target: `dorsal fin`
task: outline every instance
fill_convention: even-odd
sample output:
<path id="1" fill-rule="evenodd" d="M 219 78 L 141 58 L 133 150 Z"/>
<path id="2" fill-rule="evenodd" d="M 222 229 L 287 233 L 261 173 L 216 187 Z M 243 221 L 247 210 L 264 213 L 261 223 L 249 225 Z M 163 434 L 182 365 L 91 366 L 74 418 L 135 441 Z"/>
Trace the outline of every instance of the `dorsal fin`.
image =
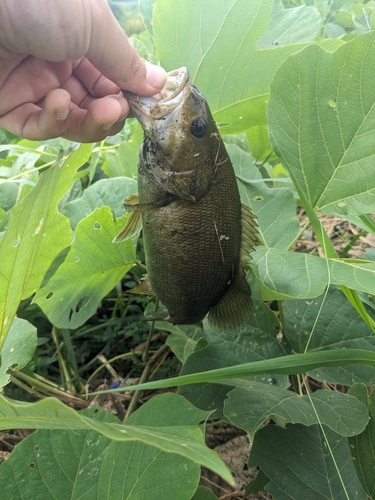
<path id="1" fill-rule="evenodd" d="M 254 247 L 262 244 L 259 238 L 258 227 L 256 217 L 248 206 L 241 204 L 241 254 L 240 256 L 241 266 L 245 266 L 251 258 L 251 254 L 254 250 Z"/>

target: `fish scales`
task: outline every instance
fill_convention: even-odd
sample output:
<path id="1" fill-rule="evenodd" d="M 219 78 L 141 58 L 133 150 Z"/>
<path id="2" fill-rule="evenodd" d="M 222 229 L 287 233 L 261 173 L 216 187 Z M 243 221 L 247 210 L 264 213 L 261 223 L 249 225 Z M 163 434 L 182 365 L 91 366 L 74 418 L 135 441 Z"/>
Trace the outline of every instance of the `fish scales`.
<path id="1" fill-rule="evenodd" d="M 241 247 L 244 243 L 243 232 L 246 224 L 247 242 L 257 243 L 255 218 L 242 208 L 234 171 L 227 153 L 204 97 L 189 81 L 186 67 L 171 73 L 165 91 L 155 98 L 147 98 L 125 93 L 132 110 L 144 129 L 144 141 L 141 148 L 138 170 L 138 199 L 132 197 L 126 201 L 125 207 L 133 213 L 130 221 L 118 237 L 117 241 L 130 236 L 141 219 L 147 270 L 147 281 L 135 288 L 134 293 L 155 293 L 168 310 L 164 319 L 174 324 L 198 324 L 207 314 L 214 328 L 236 330 L 248 319 L 251 311 L 251 293 L 241 266 Z M 242 250 L 248 253 L 252 250 L 252 246 Z"/>

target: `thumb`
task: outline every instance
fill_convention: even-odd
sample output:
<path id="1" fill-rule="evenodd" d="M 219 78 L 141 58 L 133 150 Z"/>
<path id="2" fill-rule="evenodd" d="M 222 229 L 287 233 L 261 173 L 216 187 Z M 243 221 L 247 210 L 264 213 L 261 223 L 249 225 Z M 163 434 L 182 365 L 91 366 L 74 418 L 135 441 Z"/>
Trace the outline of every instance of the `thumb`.
<path id="1" fill-rule="evenodd" d="M 153 95 L 160 91 L 164 86 L 166 79 L 166 73 L 164 69 L 159 66 L 154 65 L 145 61 L 139 57 L 135 49 L 116 20 L 106 1 L 107 0 L 97 0 L 90 3 L 91 11 L 91 20 L 92 26 L 90 44 L 86 56 L 95 67 L 105 76 L 118 85 L 121 89 L 144 95 Z"/>

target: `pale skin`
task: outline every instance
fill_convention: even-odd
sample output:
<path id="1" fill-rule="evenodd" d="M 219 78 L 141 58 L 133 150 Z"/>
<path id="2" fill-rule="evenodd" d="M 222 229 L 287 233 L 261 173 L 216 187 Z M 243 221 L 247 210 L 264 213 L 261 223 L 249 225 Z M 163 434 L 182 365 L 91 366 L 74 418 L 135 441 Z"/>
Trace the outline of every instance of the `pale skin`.
<path id="1" fill-rule="evenodd" d="M 33 140 L 43 140 L 60 136 L 79 142 L 96 142 L 121 131 L 130 106 L 121 93 L 121 88 L 143 95 L 154 95 L 163 88 L 166 78 L 163 68 L 146 63 L 137 54 L 111 12 L 106 0 L 0 0 L 0 127 L 21 137 Z"/>

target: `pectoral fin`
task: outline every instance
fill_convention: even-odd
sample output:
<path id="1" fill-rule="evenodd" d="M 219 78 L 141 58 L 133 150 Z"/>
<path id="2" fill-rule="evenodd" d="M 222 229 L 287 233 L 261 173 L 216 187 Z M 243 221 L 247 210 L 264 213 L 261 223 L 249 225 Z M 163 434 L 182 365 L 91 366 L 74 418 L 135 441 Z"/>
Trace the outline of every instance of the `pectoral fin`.
<path id="1" fill-rule="evenodd" d="M 129 291 L 129 293 L 136 294 L 152 295 L 156 295 L 149 280 L 147 275 L 143 275 L 143 277 L 141 283 Z"/>
<path id="2" fill-rule="evenodd" d="M 250 288 L 246 280 L 244 271 L 241 269 L 237 275 L 233 277 L 224 296 L 210 309 L 208 316 L 208 320 L 211 327 L 217 330 L 237 332 L 249 319 L 252 311 L 252 301 Z"/>
<path id="3" fill-rule="evenodd" d="M 130 216 L 127 222 L 124 227 L 116 237 L 111 241 L 114 243 L 118 243 L 125 240 L 129 239 L 135 236 L 139 232 L 141 231 L 142 227 L 142 223 L 141 212 L 135 210 Z"/>

